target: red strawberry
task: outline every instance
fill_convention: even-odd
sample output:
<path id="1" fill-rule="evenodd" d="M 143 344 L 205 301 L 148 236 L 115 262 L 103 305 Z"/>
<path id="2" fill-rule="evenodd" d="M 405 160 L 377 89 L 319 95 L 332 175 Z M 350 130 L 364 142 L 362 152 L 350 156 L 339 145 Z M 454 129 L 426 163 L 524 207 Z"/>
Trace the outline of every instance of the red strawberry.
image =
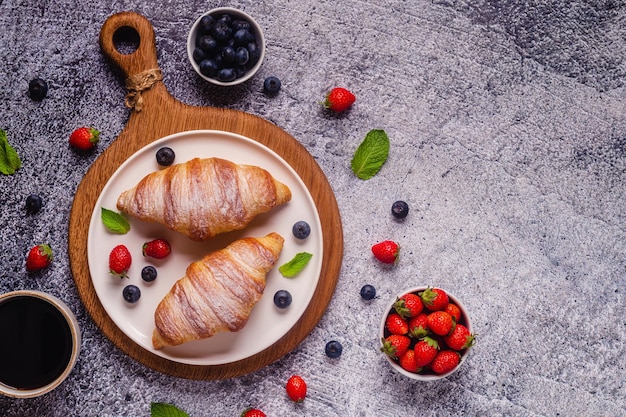
<path id="1" fill-rule="evenodd" d="M 247 408 L 241 415 L 241 417 L 266 417 L 266 414 L 262 411 L 258 409 L 254 408 Z"/>
<path id="2" fill-rule="evenodd" d="M 307 391 L 307 386 L 305 381 L 298 375 L 294 375 L 287 380 L 286 388 L 287 394 L 291 400 L 297 402 L 301 402 L 305 399 Z"/>
<path id="3" fill-rule="evenodd" d="M 418 366 L 423 367 L 429 365 L 433 361 L 437 354 L 439 349 L 439 344 L 434 338 L 426 337 L 421 340 L 417 342 L 414 348 L 415 355 Z"/>
<path id="4" fill-rule="evenodd" d="M 415 373 L 418 373 L 421 369 L 416 360 L 416 354 L 413 350 L 409 349 L 401 356 L 399 358 L 398 362 L 401 367 L 407 371 Z"/>
<path id="5" fill-rule="evenodd" d="M 382 352 L 394 359 L 396 359 L 401 356 L 409 349 L 411 341 L 408 336 L 400 335 L 391 335 L 386 338 L 382 340 L 382 347 L 380 348 L 381 352 Z"/>
<path id="6" fill-rule="evenodd" d="M 409 334 L 411 337 L 419 339 L 424 337 L 429 334 L 428 321 L 428 313 L 423 312 L 412 318 L 409 322 Z"/>
<path id="7" fill-rule="evenodd" d="M 433 361 L 430 366 L 433 371 L 438 374 L 443 374 L 451 371 L 459 364 L 460 360 L 460 356 L 458 352 L 450 350 L 441 350 L 437 355 Z"/>
<path id="8" fill-rule="evenodd" d="M 428 326 L 431 331 L 436 334 L 440 336 L 445 336 L 450 334 L 453 330 L 456 324 L 454 320 L 450 314 L 444 311 L 436 311 L 429 314 L 427 318 L 428 322 Z"/>
<path id="9" fill-rule="evenodd" d="M 168 241 L 164 239 L 156 239 L 151 241 L 144 243 L 142 247 L 142 252 L 143 256 L 151 257 L 157 259 L 163 259 L 170 255 L 171 251 L 171 247 Z"/>
<path id="10" fill-rule="evenodd" d="M 391 334 L 400 335 L 405 335 L 409 332 L 409 327 L 407 321 L 403 317 L 396 313 L 393 313 L 387 316 L 385 326 Z"/>
<path id="11" fill-rule="evenodd" d="M 127 277 L 127 273 L 130 267 L 132 262 L 132 258 L 130 253 L 126 246 L 122 245 L 118 245 L 111 250 L 109 257 L 109 265 L 110 273 L 117 276 L 121 278 Z"/>
<path id="12" fill-rule="evenodd" d="M 390 240 L 386 240 L 372 246 L 371 250 L 374 255 L 379 261 L 384 263 L 389 264 L 395 263 L 398 257 L 400 248 L 398 244 Z"/>
<path id="13" fill-rule="evenodd" d="M 40 244 L 31 248 L 27 256 L 26 265 L 26 269 L 29 271 L 37 271 L 45 268 L 49 266 L 53 259 L 53 255 L 51 247 L 47 244 Z"/>
<path id="14" fill-rule="evenodd" d="M 100 136 L 100 132 L 94 128 L 88 127 L 82 127 L 75 130 L 70 136 L 69 140 L 69 144 L 75 149 L 82 151 L 86 151 L 91 149 L 98 143 Z"/>
<path id="15" fill-rule="evenodd" d="M 399 298 L 397 302 L 394 304 L 394 308 L 398 314 L 405 318 L 409 318 L 414 317 L 418 315 L 422 312 L 423 308 L 423 303 L 421 299 L 418 295 L 412 293 L 408 293 Z"/>
<path id="16" fill-rule="evenodd" d="M 447 294 L 444 290 L 436 288 L 428 288 L 420 294 L 425 307 L 432 311 L 445 310 L 445 309 L 449 303 L 449 298 Z"/>
<path id="17" fill-rule="evenodd" d="M 350 108 L 356 99 L 353 93 L 346 89 L 340 87 L 336 87 L 331 90 L 327 95 L 323 104 L 325 108 L 332 110 L 336 112 L 342 112 Z"/>
<path id="18" fill-rule="evenodd" d="M 448 306 L 443 310 L 447 312 L 454 318 L 457 323 L 461 320 L 461 316 L 462 314 L 460 308 L 455 304 L 451 302 L 449 302 Z"/>
<path id="19" fill-rule="evenodd" d="M 457 324 L 455 328 L 452 333 L 445 337 L 444 340 L 448 347 L 455 350 L 461 350 L 466 349 L 474 345 L 475 341 L 474 335 L 470 333 L 469 329 L 465 326 L 461 324 Z"/>

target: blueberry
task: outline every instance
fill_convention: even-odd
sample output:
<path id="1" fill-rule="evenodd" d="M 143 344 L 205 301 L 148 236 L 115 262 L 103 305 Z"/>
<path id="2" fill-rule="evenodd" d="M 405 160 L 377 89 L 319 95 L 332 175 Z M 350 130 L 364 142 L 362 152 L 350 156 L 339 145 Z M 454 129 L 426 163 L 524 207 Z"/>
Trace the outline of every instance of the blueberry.
<path id="1" fill-rule="evenodd" d="M 235 32 L 241 29 L 244 29 L 250 31 L 251 29 L 251 25 L 248 21 L 242 20 L 234 20 L 231 25 L 231 26 Z"/>
<path id="2" fill-rule="evenodd" d="M 29 94 L 32 99 L 37 101 L 41 100 L 46 97 L 48 90 L 48 85 L 46 81 L 40 78 L 35 78 L 29 82 Z"/>
<path id="3" fill-rule="evenodd" d="M 278 308 L 283 309 L 287 308 L 291 303 L 292 301 L 292 295 L 286 290 L 280 290 L 275 293 L 274 298 L 274 303 Z"/>
<path id="4" fill-rule="evenodd" d="M 25 203 L 27 211 L 32 214 L 38 213 L 41 210 L 43 201 L 41 197 L 40 196 L 35 194 L 30 194 L 26 199 L 26 203 Z"/>
<path id="5" fill-rule="evenodd" d="M 360 293 L 361 297 L 365 300 L 370 300 L 376 297 L 376 290 L 374 286 L 367 284 L 361 288 Z"/>
<path id="6" fill-rule="evenodd" d="M 218 41 L 225 41 L 232 37 L 233 33 L 232 29 L 226 21 L 222 20 L 218 20 L 211 30 L 211 35 Z"/>
<path id="7" fill-rule="evenodd" d="M 236 78 L 240 78 L 244 76 L 247 72 L 248 70 L 246 66 L 244 65 L 240 65 L 235 68 L 236 74 Z"/>
<path id="8" fill-rule="evenodd" d="M 305 221 L 297 221 L 293 226 L 292 228 L 292 232 L 294 236 L 298 239 L 306 239 L 309 235 L 311 231 L 310 225 Z"/>
<path id="9" fill-rule="evenodd" d="M 397 201 L 393 203 L 391 211 L 393 216 L 398 219 L 403 219 L 407 216 L 409 211 L 409 207 L 407 203 L 404 201 Z"/>
<path id="10" fill-rule="evenodd" d="M 215 53 L 218 49 L 218 43 L 215 38 L 209 35 L 206 35 L 199 38 L 197 42 L 197 47 L 199 48 L 207 54 Z"/>
<path id="11" fill-rule="evenodd" d="M 161 147 L 156 153 L 156 160 L 159 165 L 164 166 L 168 166 L 172 165 L 175 159 L 175 152 L 171 148 L 167 147 Z"/>
<path id="12" fill-rule="evenodd" d="M 230 46 L 224 46 L 226 47 L 222 48 L 221 54 L 223 62 L 230 64 L 234 63 L 236 59 L 236 51 L 234 47 Z"/>
<path id="13" fill-rule="evenodd" d="M 335 340 L 331 340 L 326 344 L 325 349 L 325 353 L 328 357 L 333 358 L 338 358 L 342 353 L 343 348 L 341 343 L 340 342 Z"/>
<path id="14" fill-rule="evenodd" d="M 202 48 L 198 47 L 196 47 L 193 52 L 192 55 L 194 61 L 199 64 L 201 62 L 208 57 L 206 53 Z"/>
<path id="15" fill-rule="evenodd" d="M 141 295 L 141 293 L 140 289 L 136 286 L 131 284 L 132 285 L 127 285 L 123 290 L 123 299 L 129 303 L 134 303 L 138 301 Z"/>
<path id="16" fill-rule="evenodd" d="M 240 29 L 233 33 L 233 38 L 236 45 L 245 45 L 251 42 L 255 41 L 255 37 L 249 30 L 245 29 Z"/>
<path id="17" fill-rule="evenodd" d="M 226 13 L 225 13 L 218 17 L 218 22 L 220 22 L 224 23 L 229 26 L 232 24 L 233 20 L 232 16 L 230 14 Z"/>
<path id="18" fill-rule="evenodd" d="M 250 67 L 254 66 L 258 61 L 260 58 L 261 54 L 261 50 L 257 43 L 255 42 L 250 42 L 246 47 L 249 53 L 249 60 L 247 65 Z"/>
<path id="19" fill-rule="evenodd" d="M 235 80 L 236 78 L 236 71 L 232 68 L 222 68 L 224 69 L 220 69 L 217 73 L 217 78 L 219 81 L 226 82 L 230 82 Z"/>
<path id="20" fill-rule="evenodd" d="M 208 77 L 214 77 L 217 73 L 219 69 L 219 65 L 216 59 L 205 59 L 199 64 L 200 72 L 204 75 Z"/>
<path id="21" fill-rule="evenodd" d="M 249 54 L 248 50 L 244 47 L 238 47 L 236 50 L 235 58 L 235 62 L 239 65 L 244 65 L 248 62 L 249 58 Z"/>
<path id="22" fill-rule="evenodd" d="M 154 281 L 157 277 L 157 271 L 155 267 L 150 265 L 148 265 L 143 268 L 141 272 L 141 277 L 144 281 L 149 282 L 150 282 Z"/>
<path id="23" fill-rule="evenodd" d="M 274 76 L 271 76 L 266 78 L 263 85 L 264 91 L 267 95 L 277 95 L 281 87 L 281 80 Z"/>
<path id="24" fill-rule="evenodd" d="M 206 15 L 201 18 L 201 19 L 199 23 L 199 30 L 204 33 L 208 33 L 213 27 L 215 23 L 215 18 L 210 15 Z"/>

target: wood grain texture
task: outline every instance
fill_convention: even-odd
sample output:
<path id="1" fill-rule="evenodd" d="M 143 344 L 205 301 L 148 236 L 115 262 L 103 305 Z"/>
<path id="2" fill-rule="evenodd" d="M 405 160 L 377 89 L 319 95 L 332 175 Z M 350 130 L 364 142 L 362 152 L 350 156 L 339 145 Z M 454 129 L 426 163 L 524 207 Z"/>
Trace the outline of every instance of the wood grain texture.
<path id="1" fill-rule="evenodd" d="M 156 83 L 152 88 L 142 93 L 144 104 L 141 112 L 132 111 L 128 121 L 122 132 L 94 162 L 78 187 L 70 214 L 69 235 L 69 254 L 72 272 L 80 297 L 91 316 L 102 331 L 116 346 L 136 360 L 158 371 L 175 376 L 193 379 L 223 379 L 250 373 L 272 363 L 291 351 L 312 331 L 323 315 L 335 290 L 341 266 L 343 250 L 343 232 L 337 203 L 331 187 L 325 175 L 313 158 L 297 140 L 275 125 L 259 117 L 237 110 L 185 105 L 171 96 L 161 81 Z M 323 232 L 323 258 L 320 279 L 310 304 L 301 318 L 290 331 L 272 346 L 248 358 L 228 364 L 205 366 L 182 364 L 158 356 L 140 347 L 121 331 L 108 316 L 96 294 L 90 276 L 86 249 L 89 230 L 89 219 L 102 189 L 112 175 L 124 161 L 138 150 L 155 140 L 174 133 L 199 129 L 210 129 L 228 131 L 248 137 L 274 150 L 300 175 L 316 204 Z M 125 78 L 158 68 L 154 31 L 151 24 L 144 16 L 131 12 L 121 12 L 108 18 L 100 31 L 100 45 L 103 53 Z M 138 48 L 130 54 L 123 54 L 117 51 L 113 42 L 114 34 L 123 28 L 132 28 L 139 34 L 140 42 Z"/>

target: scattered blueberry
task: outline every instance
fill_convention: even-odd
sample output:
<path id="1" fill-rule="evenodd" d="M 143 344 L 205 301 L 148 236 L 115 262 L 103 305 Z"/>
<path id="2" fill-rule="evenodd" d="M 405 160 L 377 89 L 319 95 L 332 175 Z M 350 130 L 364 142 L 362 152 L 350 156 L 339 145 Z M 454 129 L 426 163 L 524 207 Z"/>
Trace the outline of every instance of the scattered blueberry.
<path id="1" fill-rule="evenodd" d="M 40 196 L 35 194 L 30 194 L 26 199 L 26 203 L 25 203 L 27 211 L 32 214 L 36 214 L 37 213 L 41 210 L 43 202 L 41 197 Z"/>
<path id="2" fill-rule="evenodd" d="M 360 293 L 361 297 L 365 300 L 371 300 L 376 297 L 376 291 L 375 287 L 369 284 L 366 284 L 361 288 Z"/>
<path id="3" fill-rule="evenodd" d="M 292 295 L 286 290 L 280 290 L 275 293 L 274 298 L 274 303 L 278 308 L 283 309 L 287 308 L 291 303 L 292 301 Z"/>
<path id="4" fill-rule="evenodd" d="M 293 225 L 292 229 L 293 235 L 298 239 L 306 239 L 309 235 L 311 231 L 310 225 L 305 221 L 298 221 Z"/>
<path id="5" fill-rule="evenodd" d="M 162 166 L 168 166 L 172 165 L 175 159 L 175 153 L 171 148 L 167 147 L 162 147 L 157 151 L 156 156 L 157 163 Z"/>
<path id="6" fill-rule="evenodd" d="M 35 78 L 29 82 L 29 94 L 32 99 L 37 101 L 41 100 L 46 97 L 48 90 L 48 85 L 46 81 L 40 78 Z"/>
<path id="7" fill-rule="evenodd" d="M 399 219 L 403 219 L 407 216 L 409 211 L 409 207 L 407 203 L 404 201 L 397 201 L 393 203 L 392 208 L 392 214 L 395 218 Z"/>
<path id="8" fill-rule="evenodd" d="M 340 342 L 335 340 L 331 340 L 326 344 L 325 348 L 325 352 L 328 357 L 333 358 L 338 358 L 342 353 L 343 348 L 341 343 Z"/>
<path id="9" fill-rule="evenodd" d="M 127 285 L 123 290 L 123 299 L 129 303 L 134 303 L 138 301 L 141 295 L 141 293 L 140 289 L 136 286 L 131 284 L 132 285 Z"/>
<path id="10" fill-rule="evenodd" d="M 281 80 L 274 76 L 270 76 L 265 79 L 264 84 L 263 83 L 264 92 L 269 95 L 276 95 L 280 91 L 281 85 Z"/>
<path id="11" fill-rule="evenodd" d="M 141 277 L 144 281 L 149 282 L 150 282 L 154 281 L 157 277 L 157 271 L 155 267 L 150 265 L 148 265 L 143 268 L 141 272 Z"/>

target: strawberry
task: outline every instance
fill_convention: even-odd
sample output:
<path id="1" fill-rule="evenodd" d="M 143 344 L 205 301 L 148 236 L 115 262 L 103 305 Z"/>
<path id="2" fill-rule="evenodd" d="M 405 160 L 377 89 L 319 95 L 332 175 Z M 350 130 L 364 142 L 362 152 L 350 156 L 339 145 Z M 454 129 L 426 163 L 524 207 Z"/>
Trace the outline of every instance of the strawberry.
<path id="1" fill-rule="evenodd" d="M 411 341 L 408 336 L 400 335 L 391 335 L 381 340 L 382 344 L 381 351 L 382 352 L 394 359 L 396 359 L 401 356 L 409 349 Z"/>
<path id="2" fill-rule="evenodd" d="M 80 127 L 73 132 L 70 136 L 69 141 L 70 146 L 77 150 L 82 151 L 87 151 L 93 148 L 98 142 L 100 138 L 100 132 L 94 128 L 88 127 Z"/>
<path id="3" fill-rule="evenodd" d="M 454 320 L 450 314 L 444 311 L 436 311 L 429 314 L 427 318 L 428 326 L 431 331 L 437 335 L 441 336 L 445 336 L 450 334 L 454 329 L 456 324 Z"/>
<path id="4" fill-rule="evenodd" d="M 307 391 L 307 386 L 305 381 L 299 375 L 294 375 L 287 380 L 286 388 L 287 394 L 291 400 L 297 402 L 301 402 L 305 399 Z"/>
<path id="5" fill-rule="evenodd" d="M 451 371 L 459 364 L 460 360 L 460 356 L 458 352 L 450 350 L 440 350 L 430 366 L 433 372 L 439 374 L 443 374 Z"/>
<path id="6" fill-rule="evenodd" d="M 445 310 L 445 309 L 449 303 L 449 298 L 446 292 L 441 289 L 428 287 L 427 289 L 423 291 L 420 295 L 425 307 L 432 311 Z"/>
<path id="7" fill-rule="evenodd" d="M 27 256 L 26 265 L 26 269 L 29 271 L 37 271 L 45 268 L 49 266 L 53 259 L 53 255 L 51 247 L 47 244 L 40 244 L 30 249 Z"/>
<path id="8" fill-rule="evenodd" d="M 385 326 L 390 333 L 396 335 L 405 335 L 409 332 L 409 327 L 407 321 L 403 317 L 396 313 L 391 313 L 393 314 L 389 314 L 386 320 Z"/>
<path id="9" fill-rule="evenodd" d="M 171 247 L 168 241 L 164 239 L 157 239 L 144 243 L 142 247 L 142 252 L 143 256 L 147 257 L 151 257 L 157 259 L 163 259 L 170 255 L 171 251 Z"/>
<path id="10" fill-rule="evenodd" d="M 258 409 L 254 408 L 247 408 L 241 415 L 241 417 L 266 417 L 266 414 L 262 411 Z"/>
<path id="11" fill-rule="evenodd" d="M 382 263 L 391 264 L 395 263 L 398 257 L 400 248 L 398 244 L 390 240 L 386 240 L 372 246 L 371 250 L 375 257 Z"/>
<path id="12" fill-rule="evenodd" d="M 325 108 L 337 112 L 342 112 L 350 108 L 356 99 L 353 93 L 346 89 L 341 87 L 335 87 L 328 93 L 323 104 Z"/>
<path id="13" fill-rule="evenodd" d="M 109 257 L 109 269 L 111 274 L 118 276 L 121 278 L 127 277 L 127 273 L 130 267 L 132 262 L 132 258 L 130 253 L 127 247 L 123 245 L 118 245 L 111 250 Z"/>
<path id="14" fill-rule="evenodd" d="M 394 305 L 394 308 L 399 315 L 405 318 L 409 318 L 414 317 L 418 315 L 422 312 L 423 308 L 423 303 L 421 299 L 417 294 L 409 293 L 402 296 L 398 299 Z"/>
<path id="15" fill-rule="evenodd" d="M 416 358 L 416 354 L 413 350 L 409 349 L 403 355 L 399 357 L 398 362 L 401 367 L 407 371 L 417 373 L 421 371 L 421 367 L 418 364 Z"/>
<path id="16" fill-rule="evenodd" d="M 468 328 L 462 324 L 457 324 L 453 331 L 449 335 L 444 338 L 444 340 L 448 347 L 454 350 L 461 350 L 466 349 L 474 345 L 475 341 L 474 335 L 470 333 Z"/>
<path id="17" fill-rule="evenodd" d="M 415 317 L 411 318 L 408 323 L 409 327 L 409 336 L 415 338 L 419 339 L 429 335 L 428 318 L 427 320 L 428 314 L 424 312 L 422 312 Z"/>
<path id="18" fill-rule="evenodd" d="M 455 304 L 451 302 L 449 302 L 448 306 L 443 310 L 447 312 L 455 319 L 456 323 L 460 322 L 461 318 L 461 311 L 459 307 Z"/>
<path id="19" fill-rule="evenodd" d="M 424 367 L 428 365 L 433 361 L 437 354 L 439 349 L 439 344 L 434 338 L 426 337 L 416 343 L 414 347 L 415 359 L 419 367 Z"/>

